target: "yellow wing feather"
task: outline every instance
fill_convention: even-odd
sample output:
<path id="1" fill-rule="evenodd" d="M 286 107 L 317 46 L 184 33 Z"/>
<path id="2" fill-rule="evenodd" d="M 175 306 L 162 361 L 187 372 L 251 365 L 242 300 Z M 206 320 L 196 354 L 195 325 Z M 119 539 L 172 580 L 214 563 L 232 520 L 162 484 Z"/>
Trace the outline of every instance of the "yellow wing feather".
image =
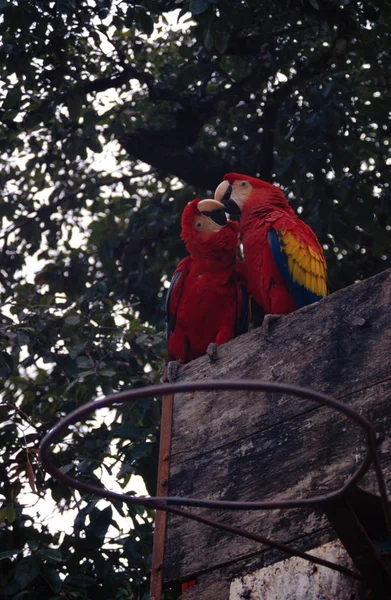
<path id="1" fill-rule="evenodd" d="M 302 241 L 290 232 L 279 230 L 278 234 L 283 246 L 288 259 L 288 268 L 293 280 L 303 286 L 316 295 L 323 297 L 327 295 L 327 268 L 325 259 L 322 253 L 316 250 Z"/>

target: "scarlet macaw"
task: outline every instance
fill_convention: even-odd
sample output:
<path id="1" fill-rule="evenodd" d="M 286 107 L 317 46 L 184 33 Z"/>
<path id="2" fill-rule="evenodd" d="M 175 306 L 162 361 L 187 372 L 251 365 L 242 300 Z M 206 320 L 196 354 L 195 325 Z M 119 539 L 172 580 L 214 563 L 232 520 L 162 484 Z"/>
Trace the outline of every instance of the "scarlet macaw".
<path id="1" fill-rule="evenodd" d="M 186 206 L 182 215 L 182 227 L 181 236 L 190 255 L 183 259 L 176 268 L 168 291 L 166 303 L 168 356 L 169 361 L 188 362 L 208 352 L 212 361 L 216 359 L 217 346 L 226 342 L 246 329 L 247 325 L 246 312 L 248 308 L 248 297 L 244 289 L 240 284 L 240 271 L 242 263 L 237 259 L 239 236 L 238 224 L 227 220 L 223 207 L 212 199 L 202 200 L 195 199 Z M 171 381 L 175 379 L 179 363 L 169 362 L 167 378 Z"/>
<path id="2" fill-rule="evenodd" d="M 240 230 L 247 273 L 247 285 L 248 291 L 267 314 L 285 314 L 316 301 L 327 295 L 327 266 L 320 243 L 310 227 L 297 217 L 279 188 L 267 182 L 241 174 L 229 173 L 224 176 L 224 181 L 216 188 L 215 199 L 223 203 L 230 214 L 240 214 Z"/>

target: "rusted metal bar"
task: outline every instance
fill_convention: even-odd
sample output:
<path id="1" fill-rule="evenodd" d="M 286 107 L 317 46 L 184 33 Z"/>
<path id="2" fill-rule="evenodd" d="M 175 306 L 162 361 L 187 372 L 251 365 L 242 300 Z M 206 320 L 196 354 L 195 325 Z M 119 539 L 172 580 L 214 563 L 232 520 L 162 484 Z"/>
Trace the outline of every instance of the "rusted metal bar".
<path id="1" fill-rule="evenodd" d="M 390 597 L 391 585 L 391 577 L 384 564 L 381 559 L 380 555 L 369 536 L 362 522 L 357 516 L 351 499 L 348 497 L 329 502 L 323 509 L 330 523 L 367 584 L 375 595 L 375 598 L 382 599 Z"/>
<path id="2" fill-rule="evenodd" d="M 376 450 L 376 434 L 373 424 L 349 406 L 319 392 L 296 386 L 271 382 L 244 380 L 208 380 L 210 381 L 167 384 L 134 390 L 107 397 L 101 400 L 92 402 L 77 409 L 67 416 L 44 437 L 41 443 L 41 457 L 43 465 L 52 475 L 78 490 L 109 499 L 140 505 L 162 511 L 170 512 L 271 546 L 288 553 L 341 572 L 359 580 L 363 577 L 344 567 L 318 558 L 257 534 L 235 527 L 230 526 L 179 508 L 177 505 L 236 510 L 268 510 L 299 507 L 322 507 L 339 528 L 341 522 L 333 507 L 338 506 L 337 501 L 346 508 L 345 498 L 352 495 L 359 482 L 373 463 L 375 468 L 380 494 L 379 503 L 383 509 L 385 525 L 389 527 L 391 523 L 391 511 L 387 496 L 385 483 Z M 212 390 L 265 391 L 289 394 L 311 400 L 317 403 L 337 410 L 352 420 L 365 431 L 367 444 L 367 452 L 361 464 L 340 488 L 331 492 L 310 498 L 252 502 L 214 501 L 207 499 L 168 497 L 164 495 L 161 488 L 157 491 L 160 496 L 144 498 L 131 497 L 98 487 L 72 478 L 55 467 L 49 457 L 49 446 L 59 440 L 69 425 L 76 423 L 91 412 L 103 407 L 111 406 L 159 395 L 172 395 L 176 393 Z M 351 523 L 353 531 L 351 538 L 361 544 L 361 548 L 370 548 L 370 566 L 362 564 L 355 554 L 357 567 L 364 570 L 364 578 L 374 586 L 376 574 L 372 577 L 366 574 L 372 567 L 380 577 L 386 589 L 391 589 L 379 556 L 370 540 L 366 539 L 366 532 L 359 520 L 346 509 L 347 520 Z M 354 554 L 354 542 L 347 540 L 348 546 Z M 155 598 L 161 583 L 161 577 L 159 583 L 155 583 L 156 587 Z M 164 532 L 162 538 L 164 544 Z"/>
<path id="3" fill-rule="evenodd" d="M 172 393 L 163 396 L 160 435 L 159 462 L 157 490 L 158 496 L 163 496 L 167 494 L 169 477 L 172 428 L 173 404 L 174 396 Z M 164 550 L 167 516 L 167 511 L 160 510 L 156 510 L 154 533 L 150 593 L 150 600 L 160 600 L 163 586 L 163 572 Z"/>
<path id="4" fill-rule="evenodd" d="M 286 553 L 291 556 L 296 556 L 304 559 L 310 562 L 332 569 L 359 581 L 363 579 L 361 575 L 346 567 L 301 551 L 284 544 L 255 533 L 250 532 L 243 529 L 219 522 L 213 520 L 202 516 L 195 513 L 183 510 L 176 507 L 167 506 L 165 511 L 182 516 L 210 526 L 266 545 Z"/>
<path id="5" fill-rule="evenodd" d="M 374 429 L 367 434 L 371 438 L 368 442 L 369 447 L 372 448 L 371 453 L 371 459 L 373 464 L 377 479 L 380 493 L 381 504 L 386 526 L 386 530 L 388 534 L 389 539 L 391 540 L 391 510 L 389 500 L 388 502 L 387 490 L 383 474 L 378 456 L 376 450 L 376 433 Z"/>
<path id="6" fill-rule="evenodd" d="M 320 405 L 328 406 L 337 410 L 353 420 L 366 434 L 368 447 L 367 452 L 361 464 L 342 486 L 337 490 L 321 495 L 308 498 L 250 502 L 222 501 L 192 498 L 170 497 L 142 498 L 134 497 L 126 499 L 128 503 L 139 504 L 153 508 L 157 500 L 165 504 L 236 510 L 273 510 L 279 508 L 296 508 L 305 506 L 310 507 L 320 506 L 332 499 L 343 497 L 353 486 L 359 482 L 368 470 L 374 454 L 376 457 L 376 445 L 372 443 L 376 436 L 373 424 L 349 406 L 338 401 L 322 393 L 292 385 L 270 382 L 247 380 L 234 381 L 228 380 L 210 380 L 199 382 L 189 382 L 151 386 L 120 393 L 83 405 L 62 419 L 42 440 L 40 446 L 41 459 L 44 467 L 53 475 L 67 484 L 88 493 L 101 495 L 101 488 L 72 478 L 55 467 L 49 458 L 48 451 L 49 445 L 58 441 L 69 425 L 76 423 L 90 413 L 100 408 L 115 406 L 123 403 L 130 402 L 168 393 L 178 393 L 200 391 L 227 390 L 264 391 L 289 394 L 311 400 Z M 115 500 L 120 500 L 123 495 L 107 491 Z"/>

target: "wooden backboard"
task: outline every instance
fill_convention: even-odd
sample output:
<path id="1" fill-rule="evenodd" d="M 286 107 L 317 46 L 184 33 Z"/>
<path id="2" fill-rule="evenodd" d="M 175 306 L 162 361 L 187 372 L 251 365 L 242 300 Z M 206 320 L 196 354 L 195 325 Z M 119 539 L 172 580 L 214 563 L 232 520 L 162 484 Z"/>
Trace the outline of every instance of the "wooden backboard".
<path id="1" fill-rule="evenodd" d="M 197 392 L 190 394 L 178 394 L 174 396 L 168 495 L 231 500 L 251 500 L 309 497 L 339 487 L 363 459 L 365 444 L 361 430 L 339 413 L 305 400 L 270 393 L 258 394 L 243 392 Z M 296 384 L 326 393 L 352 406 L 374 423 L 381 440 L 380 453 L 387 484 L 391 484 L 391 269 L 367 280 L 340 291 L 317 303 L 280 318 L 265 332 L 260 328 L 233 340 L 219 349 L 217 362 L 212 365 L 206 356 L 181 368 L 179 381 L 227 378 L 234 379 L 248 378 Z M 254 542 L 170 514 L 168 518 L 164 546 L 163 583 L 167 585 L 197 578 L 197 587 L 186 591 L 186 598 L 201 600 L 228 600 L 232 580 L 286 558 L 283 554 Z M 321 510 L 297 509 L 258 512 L 195 510 L 199 513 L 307 550 L 330 541 L 336 536 Z M 372 472 L 365 477 L 364 487 L 377 493 L 376 482 Z"/>

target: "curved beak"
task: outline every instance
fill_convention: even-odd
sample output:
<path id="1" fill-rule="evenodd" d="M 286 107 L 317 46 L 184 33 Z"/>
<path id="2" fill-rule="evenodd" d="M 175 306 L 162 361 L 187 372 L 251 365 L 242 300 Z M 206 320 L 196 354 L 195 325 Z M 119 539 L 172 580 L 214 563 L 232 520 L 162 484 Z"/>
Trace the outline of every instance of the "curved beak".
<path id="1" fill-rule="evenodd" d="M 220 202 L 214 199 L 206 199 L 200 201 L 197 206 L 199 211 L 205 216 L 209 218 L 217 224 L 221 226 L 225 226 L 227 224 L 227 220 L 225 212 L 225 206 Z"/>
<path id="2" fill-rule="evenodd" d="M 204 199 L 199 202 L 197 206 L 200 212 L 208 211 L 223 210 L 224 210 L 224 206 L 221 202 L 216 199 Z"/>
<path id="3" fill-rule="evenodd" d="M 232 186 L 226 181 L 222 181 L 218 186 L 215 191 L 215 200 L 222 203 L 224 206 L 226 211 L 231 215 L 239 215 L 241 212 L 241 210 L 234 200 L 231 198 L 232 190 Z"/>

